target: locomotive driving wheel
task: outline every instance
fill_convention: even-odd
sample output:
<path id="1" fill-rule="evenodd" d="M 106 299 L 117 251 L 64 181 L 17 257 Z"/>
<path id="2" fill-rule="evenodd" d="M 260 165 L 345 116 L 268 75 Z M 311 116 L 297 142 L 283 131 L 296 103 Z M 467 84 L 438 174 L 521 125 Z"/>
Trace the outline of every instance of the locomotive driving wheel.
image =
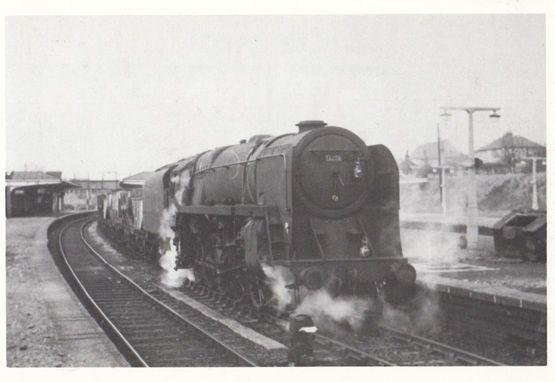
<path id="1" fill-rule="evenodd" d="M 244 300 L 246 292 L 245 288 L 237 275 L 227 275 L 221 277 L 218 281 L 218 291 L 221 296 L 225 299 L 230 301 L 233 303 L 240 303 Z"/>
<path id="2" fill-rule="evenodd" d="M 249 296 L 252 304 L 256 309 L 260 309 L 267 305 L 272 295 L 269 289 L 263 281 L 257 279 L 249 284 L 248 291 Z"/>
<path id="3" fill-rule="evenodd" d="M 196 280 L 197 285 L 198 285 L 207 290 L 214 289 L 214 285 L 215 283 L 211 274 L 211 272 L 204 267 L 202 266 L 198 266 L 194 267 L 194 272 Z"/>

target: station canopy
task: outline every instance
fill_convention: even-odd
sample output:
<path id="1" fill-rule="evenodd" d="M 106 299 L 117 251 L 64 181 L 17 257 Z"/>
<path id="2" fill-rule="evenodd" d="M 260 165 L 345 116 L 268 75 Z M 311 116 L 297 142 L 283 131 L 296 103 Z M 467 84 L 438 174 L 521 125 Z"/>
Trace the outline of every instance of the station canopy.
<path id="1" fill-rule="evenodd" d="M 19 189 L 42 188 L 48 191 L 55 192 L 60 192 L 70 188 L 77 188 L 80 186 L 75 184 L 61 179 L 61 172 L 24 171 L 14 171 L 9 174 L 6 174 L 6 187 L 10 190 Z"/>

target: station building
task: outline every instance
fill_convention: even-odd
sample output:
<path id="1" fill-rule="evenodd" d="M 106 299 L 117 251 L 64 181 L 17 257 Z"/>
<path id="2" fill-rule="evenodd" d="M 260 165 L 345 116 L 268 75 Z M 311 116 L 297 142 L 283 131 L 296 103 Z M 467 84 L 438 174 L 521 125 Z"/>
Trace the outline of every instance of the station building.
<path id="1" fill-rule="evenodd" d="M 78 187 L 79 186 L 61 179 L 61 172 L 25 171 L 13 171 L 10 173 L 6 173 L 5 179 L 6 213 L 6 217 L 25 216 L 48 215 L 64 210 L 64 197 L 67 191 Z"/>
<path id="2" fill-rule="evenodd" d="M 105 194 L 118 189 L 119 180 L 107 180 L 79 179 L 75 178 L 70 180 L 70 182 L 79 186 L 80 187 L 68 191 L 66 198 L 66 202 L 71 209 L 76 210 L 87 210 L 96 208 L 96 204 L 97 196 L 101 194 Z"/>
<path id="3" fill-rule="evenodd" d="M 444 139 L 439 142 L 440 153 L 438 150 L 438 142 L 436 141 L 427 143 L 417 146 L 411 154 L 406 153 L 403 160 L 398 161 L 400 170 L 404 175 L 413 175 L 417 177 L 426 177 L 431 174 L 439 174 L 442 167 L 447 175 L 454 175 L 459 174 L 473 164 L 472 160 L 466 155 L 457 150 L 448 140 Z"/>
<path id="4" fill-rule="evenodd" d="M 531 157 L 542 158 L 546 158 L 546 147 L 527 138 L 508 132 L 501 137 L 482 147 L 476 150 L 476 157 L 480 159 L 483 163 L 482 172 L 490 174 L 502 174 L 512 172 L 532 172 L 531 163 L 524 160 Z M 542 172 L 546 172 L 546 167 L 544 163 L 539 161 L 537 171 Z"/>
<path id="5" fill-rule="evenodd" d="M 141 172 L 125 178 L 121 181 L 117 180 L 95 179 L 70 179 L 71 183 L 79 186 L 79 188 L 75 188 L 68 191 L 65 199 L 67 207 L 74 210 L 88 210 L 97 208 L 97 196 L 107 194 L 118 189 L 131 190 L 140 189 L 143 187 L 146 177 L 153 173 L 149 172 Z"/>

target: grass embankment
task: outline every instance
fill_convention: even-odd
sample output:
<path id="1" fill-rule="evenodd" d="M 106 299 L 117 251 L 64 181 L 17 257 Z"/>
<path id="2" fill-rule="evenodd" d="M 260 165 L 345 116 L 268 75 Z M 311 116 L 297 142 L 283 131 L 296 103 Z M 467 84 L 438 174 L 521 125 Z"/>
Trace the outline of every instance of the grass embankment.
<path id="1" fill-rule="evenodd" d="M 498 175 L 476 175 L 478 203 L 480 214 L 485 216 L 490 215 L 495 216 L 514 209 L 530 209 L 532 204 L 532 174 L 500 174 Z M 401 209 L 406 212 L 419 213 L 441 212 L 440 197 L 438 179 L 433 177 L 428 184 L 420 185 L 401 185 Z M 466 210 L 467 200 L 466 194 L 468 186 L 467 177 L 446 177 L 446 185 L 447 207 L 449 213 L 458 214 L 464 214 Z M 538 200 L 540 209 L 546 209 L 546 181 L 545 172 L 537 175 Z"/>

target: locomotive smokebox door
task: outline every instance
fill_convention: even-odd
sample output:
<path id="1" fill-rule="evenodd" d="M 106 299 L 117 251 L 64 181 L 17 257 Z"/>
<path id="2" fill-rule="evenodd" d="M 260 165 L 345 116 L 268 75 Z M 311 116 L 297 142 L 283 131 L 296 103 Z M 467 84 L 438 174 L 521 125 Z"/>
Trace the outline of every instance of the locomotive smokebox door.
<path id="1" fill-rule="evenodd" d="M 288 356 L 289 363 L 293 366 L 307 366 L 313 353 L 313 347 L 314 337 L 317 330 L 311 317 L 304 314 L 300 314 L 291 317 L 289 324 L 290 338 L 290 346 Z"/>

